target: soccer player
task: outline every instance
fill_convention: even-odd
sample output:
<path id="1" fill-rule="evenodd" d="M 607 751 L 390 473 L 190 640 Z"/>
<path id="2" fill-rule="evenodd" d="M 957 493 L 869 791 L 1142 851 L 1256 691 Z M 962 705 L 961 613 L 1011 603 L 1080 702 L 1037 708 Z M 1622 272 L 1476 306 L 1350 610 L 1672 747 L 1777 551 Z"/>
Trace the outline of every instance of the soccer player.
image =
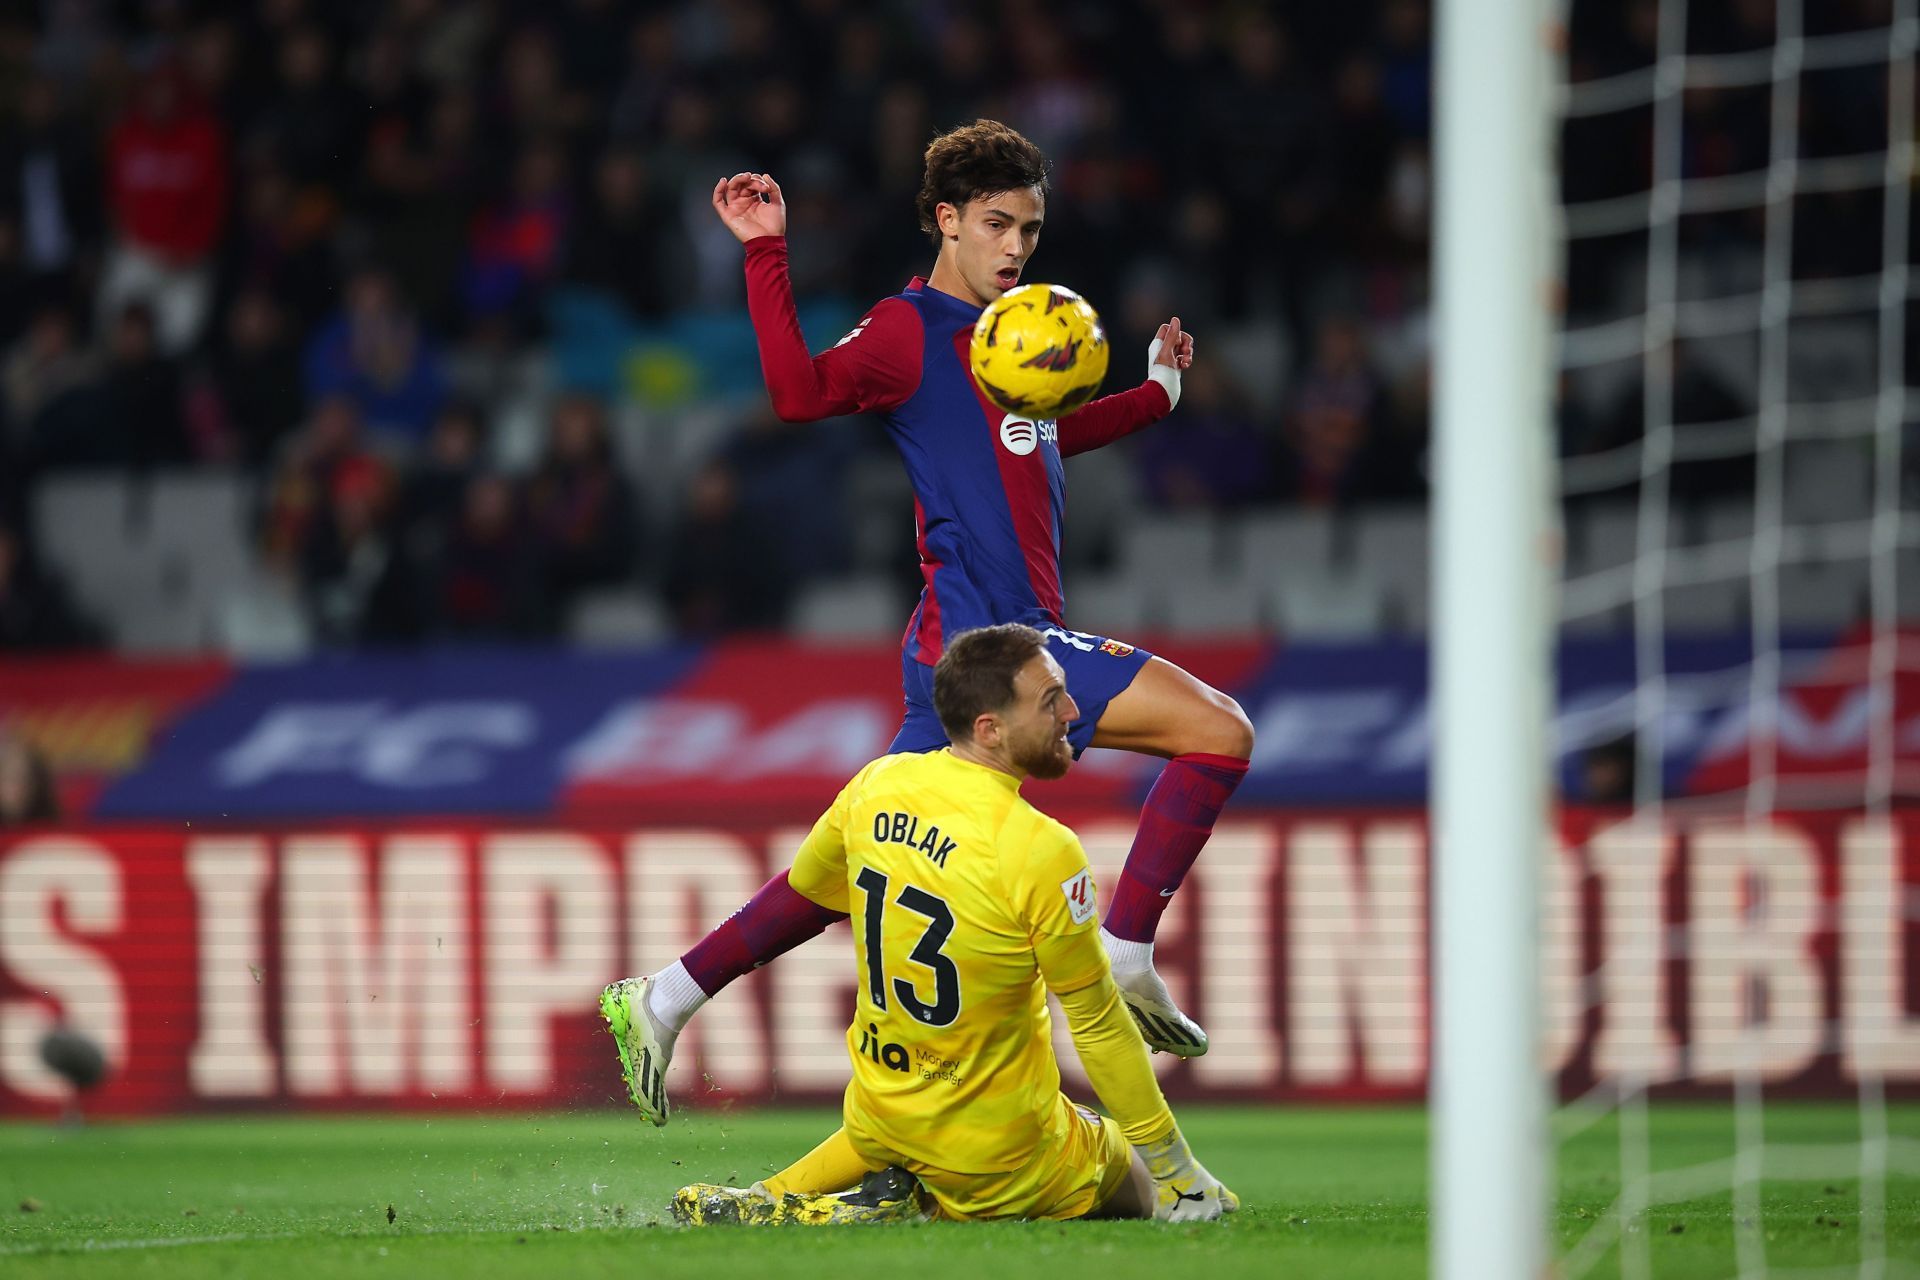
<path id="1" fill-rule="evenodd" d="M 696 1184 L 675 1195 L 675 1215 L 690 1222 L 826 1222 L 882 1219 L 915 1208 L 909 1179 L 866 1180 L 864 1196 L 830 1199 L 873 1173 L 902 1168 L 920 1181 L 937 1217 L 949 1219 L 1064 1219 L 1095 1215 L 1200 1220 L 1237 1210 L 1238 1200 L 1194 1159 L 1155 1080 L 1144 1044 L 1127 1016 L 1098 935 L 1091 874 L 1083 848 L 1069 829 L 1033 808 L 1019 793 L 1025 777 L 1062 777 L 1074 762 L 1068 731 L 1080 712 L 1041 632 L 1005 623 L 953 636 L 932 676 L 932 701 L 952 746 L 940 751 L 888 755 L 862 768 L 818 821 L 796 855 L 788 880 L 794 891 L 831 912 L 852 913 L 858 999 L 846 1040 L 853 1065 L 841 1130 L 801 1161 L 751 1189 Z M 1045 995 L 1058 997 L 1086 1072 L 1112 1119 L 1075 1105 L 1061 1092 Z M 607 1013 L 617 1029 L 634 1015 L 610 992 Z"/>
<path id="2" fill-rule="evenodd" d="M 938 253 L 931 274 L 877 304 L 831 350 L 810 356 L 798 322 L 787 264 L 786 211 L 778 184 L 766 174 L 741 173 L 717 183 L 711 197 L 716 214 L 744 245 L 749 308 L 774 409 L 786 421 L 809 421 L 856 412 L 881 413 L 913 485 L 923 594 L 905 632 L 902 660 L 906 713 L 890 752 L 934 751 L 946 743 L 930 697 L 932 673 L 949 635 L 994 622 L 1026 622 L 1043 633 L 1083 712 L 1068 732 L 1075 756 L 1090 745 L 1142 752 L 1168 761 L 1149 794 L 1101 934 L 1117 984 L 1150 1047 L 1186 1057 L 1206 1052 L 1205 1032 L 1180 1011 L 1152 965 L 1157 922 L 1249 766 L 1253 729 L 1238 703 L 1178 667 L 1129 644 L 1069 630 L 1063 620 L 1058 553 L 1065 492 L 1061 458 L 1103 446 L 1159 420 L 1175 407 L 1194 346 L 1176 316 L 1159 328 L 1143 383 L 1034 429 L 1008 430 L 1018 419 L 995 408 L 976 387 L 967 357 L 971 330 L 983 307 L 1019 282 L 1044 224 L 1049 167 L 1038 147 L 1006 125 L 982 119 L 936 138 L 927 149 L 917 211 Z M 663 1080 L 679 1032 L 702 1004 L 736 978 L 807 940 L 840 916 L 796 892 L 783 872 L 705 939 L 644 984 L 642 1079 L 628 1082 L 636 1106 L 657 1125 L 670 1113 Z"/>

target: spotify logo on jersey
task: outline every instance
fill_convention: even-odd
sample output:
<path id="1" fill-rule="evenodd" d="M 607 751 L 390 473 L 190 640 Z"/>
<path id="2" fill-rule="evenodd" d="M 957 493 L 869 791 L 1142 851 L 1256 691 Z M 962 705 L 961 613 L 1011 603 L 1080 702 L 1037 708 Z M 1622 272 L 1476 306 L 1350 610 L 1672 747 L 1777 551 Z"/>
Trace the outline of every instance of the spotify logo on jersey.
<path id="1" fill-rule="evenodd" d="M 1007 450 L 1017 456 L 1025 456 L 1034 452 L 1041 440 L 1057 441 L 1057 426 L 1053 420 L 1035 421 L 1009 413 L 1000 424 L 1000 438 Z"/>

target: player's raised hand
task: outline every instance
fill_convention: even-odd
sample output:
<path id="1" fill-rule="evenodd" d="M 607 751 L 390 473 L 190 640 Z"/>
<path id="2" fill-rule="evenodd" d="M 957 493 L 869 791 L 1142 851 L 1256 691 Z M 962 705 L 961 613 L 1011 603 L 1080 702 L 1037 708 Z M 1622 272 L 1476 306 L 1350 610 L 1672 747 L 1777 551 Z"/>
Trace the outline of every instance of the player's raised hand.
<path id="1" fill-rule="evenodd" d="M 1150 352 L 1150 362 L 1183 371 L 1190 367 L 1193 359 L 1194 347 L 1193 336 L 1182 329 L 1180 318 L 1176 316 L 1159 327 Z"/>
<path id="2" fill-rule="evenodd" d="M 786 208 L 780 187 L 766 174 L 743 172 L 717 182 L 712 195 L 713 207 L 724 224 L 742 243 L 758 237 L 786 235 Z"/>
<path id="3" fill-rule="evenodd" d="M 1192 365 L 1194 346 L 1192 335 L 1183 331 L 1179 317 L 1175 316 L 1160 326 L 1149 347 L 1148 379 L 1160 384 L 1166 392 L 1169 400 L 1169 409 L 1177 405 L 1180 395 L 1180 374 Z"/>

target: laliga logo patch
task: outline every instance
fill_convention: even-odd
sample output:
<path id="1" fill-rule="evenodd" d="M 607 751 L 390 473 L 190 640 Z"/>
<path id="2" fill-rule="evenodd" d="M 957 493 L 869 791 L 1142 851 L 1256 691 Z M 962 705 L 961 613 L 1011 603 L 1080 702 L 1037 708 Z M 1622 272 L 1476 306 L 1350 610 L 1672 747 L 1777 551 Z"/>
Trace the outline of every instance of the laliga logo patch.
<path id="1" fill-rule="evenodd" d="M 1000 438 L 1007 450 L 1018 457 L 1032 454 L 1042 440 L 1057 441 L 1057 423 L 1051 420 L 1037 421 L 1009 413 L 1000 424 Z"/>
<path id="2" fill-rule="evenodd" d="M 1089 870 L 1083 870 L 1061 883 L 1061 888 L 1067 901 L 1070 917 L 1075 925 L 1084 924 L 1093 919 L 1097 912 L 1094 888 Z"/>

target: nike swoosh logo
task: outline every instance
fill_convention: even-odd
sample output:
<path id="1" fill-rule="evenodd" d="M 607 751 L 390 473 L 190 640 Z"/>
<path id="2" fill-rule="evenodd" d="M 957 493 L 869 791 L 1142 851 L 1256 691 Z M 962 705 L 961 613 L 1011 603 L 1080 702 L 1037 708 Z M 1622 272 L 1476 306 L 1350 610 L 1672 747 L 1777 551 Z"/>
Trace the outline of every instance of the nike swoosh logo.
<path id="1" fill-rule="evenodd" d="M 1171 898 L 1177 890 L 1167 889 L 1159 891 L 1159 896 L 1166 898 Z"/>

